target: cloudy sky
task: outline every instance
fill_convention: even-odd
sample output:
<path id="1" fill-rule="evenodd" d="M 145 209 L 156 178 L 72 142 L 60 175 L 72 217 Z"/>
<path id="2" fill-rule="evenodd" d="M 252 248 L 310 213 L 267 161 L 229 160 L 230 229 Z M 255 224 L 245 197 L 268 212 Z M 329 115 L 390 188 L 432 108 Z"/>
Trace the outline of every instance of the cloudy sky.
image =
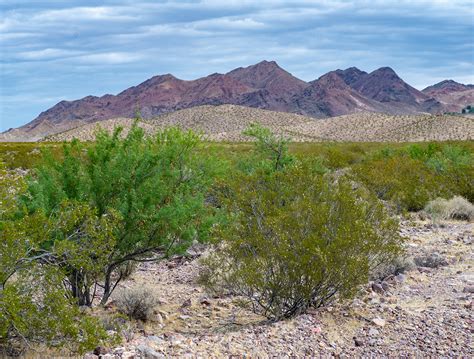
<path id="1" fill-rule="evenodd" d="M 73 100 L 89 95 L 115 94 L 154 75 L 169 73 L 183 79 L 192 79 L 216 72 L 226 72 L 236 67 L 249 65 L 265 59 L 277 61 L 283 68 L 304 80 L 313 80 L 329 70 L 354 66 L 369 72 L 381 66 L 390 66 L 405 80 L 419 89 L 447 78 L 466 83 L 474 83 L 474 2 L 450 0 L 376 0 L 344 1 L 328 0 L 308 1 L 250 0 L 155 1 L 137 0 L 107 1 L 51 0 L 47 1 L 0 0 L 0 50 L 1 58 L 0 99 L 0 131 L 29 122 L 41 112 L 62 100 Z"/>

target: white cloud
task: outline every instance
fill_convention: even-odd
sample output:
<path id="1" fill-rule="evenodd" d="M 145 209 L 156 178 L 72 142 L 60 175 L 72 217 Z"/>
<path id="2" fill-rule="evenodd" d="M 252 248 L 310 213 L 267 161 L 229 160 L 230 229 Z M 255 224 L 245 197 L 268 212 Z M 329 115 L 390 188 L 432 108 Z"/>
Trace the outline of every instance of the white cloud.
<path id="1" fill-rule="evenodd" d="M 118 64 L 122 64 L 134 62 L 139 60 L 143 58 L 143 55 L 136 53 L 114 52 L 108 52 L 104 53 L 97 53 L 79 56 L 75 58 L 76 61 L 85 64 L 92 64 L 105 65 L 109 64 L 111 65 Z"/>
<path id="2" fill-rule="evenodd" d="M 213 19 L 198 21 L 193 23 L 193 27 L 197 29 L 214 30 L 224 30 L 222 31 L 231 30 L 253 30 L 262 29 L 266 26 L 263 22 L 255 21 L 254 19 L 246 17 L 244 18 L 238 18 L 222 17 Z"/>
<path id="3" fill-rule="evenodd" d="M 98 7 L 77 7 L 45 11 L 41 12 L 33 17 L 33 20 L 41 22 L 45 21 L 50 22 L 80 21 L 86 20 L 97 21 L 115 21 L 132 20 L 137 17 L 128 14 L 128 7 L 110 7 L 100 6 Z"/>
<path id="4" fill-rule="evenodd" d="M 76 51 L 52 48 L 46 48 L 46 49 L 30 51 L 21 52 L 17 55 L 20 59 L 29 60 L 49 60 L 58 58 L 62 58 L 75 56 L 81 53 Z"/>

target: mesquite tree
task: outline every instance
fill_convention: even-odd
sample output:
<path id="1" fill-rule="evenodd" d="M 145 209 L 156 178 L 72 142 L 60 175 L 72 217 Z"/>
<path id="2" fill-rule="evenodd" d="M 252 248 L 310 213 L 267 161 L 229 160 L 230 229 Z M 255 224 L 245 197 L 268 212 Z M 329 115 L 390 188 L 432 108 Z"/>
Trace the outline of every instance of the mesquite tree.
<path id="1" fill-rule="evenodd" d="M 145 136 L 144 131 L 137 126 L 133 127 L 123 139 L 119 128 L 111 135 L 104 131 L 98 132 L 95 143 L 86 145 L 75 141 L 65 144 L 62 159 L 58 161 L 50 156 L 45 163 L 29 181 L 28 194 L 22 199 L 30 214 L 40 211 L 51 217 L 61 217 L 61 204 L 66 200 L 85 204 L 93 213 L 93 217 L 101 223 L 92 224 L 79 221 L 68 229 L 67 235 L 49 237 L 50 245 L 58 245 L 58 241 L 68 241 L 70 245 L 63 244 L 65 254 L 83 250 L 82 260 L 63 263 L 72 295 L 85 305 L 91 305 L 94 300 L 92 286 L 101 286 L 103 293 L 101 303 L 105 304 L 118 283 L 123 279 L 123 266 L 131 261 L 149 261 L 158 260 L 185 250 L 195 240 L 204 240 L 212 218 L 210 210 L 205 206 L 204 198 L 211 181 L 209 170 L 211 161 L 201 152 L 197 153 L 201 143 L 199 136 L 191 132 L 184 132 L 175 128 L 166 129 L 151 137 Z M 104 228 L 99 238 L 88 235 L 85 229 L 97 226 Z M 100 273 L 97 272 L 97 265 L 89 267 L 83 263 L 89 263 L 93 259 L 100 264 Z M 110 228 L 111 218 L 114 225 Z"/>

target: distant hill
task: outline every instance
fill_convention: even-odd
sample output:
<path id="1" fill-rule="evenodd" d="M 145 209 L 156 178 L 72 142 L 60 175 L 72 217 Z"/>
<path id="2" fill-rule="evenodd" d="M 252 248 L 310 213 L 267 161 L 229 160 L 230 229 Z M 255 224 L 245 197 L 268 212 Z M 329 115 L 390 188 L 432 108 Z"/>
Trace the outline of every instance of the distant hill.
<path id="1" fill-rule="evenodd" d="M 143 119 L 150 119 L 163 114 L 204 105 L 216 105 L 230 104 L 262 109 L 299 114 L 314 118 L 324 118 L 367 111 L 391 114 L 408 114 L 441 113 L 464 107 L 472 103 L 472 92 L 454 91 L 446 84 L 440 83 L 420 92 L 405 82 L 390 67 L 383 67 L 370 73 L 352 67 L 345 70 L 332 71 L 311 82 L 302 81 L 283 69 L 275 61 L 263 61 L 257 64 L 243 68 L 237 68 L 225 74 L 215 74 L 189 81 L 179 79 L 170 74 L 155 76 L 136 86 L 128 88 L 116 95 L 90 96 L 74 101 L 62 101 L 39 115 L 36 119 L 25 125 L 8 131 L 0 135 L 0 140 L 28 139 L 32 140 L 90 123 L 121 117 L 132 118 L 138 108 Z M 467 91 L 474 91 L 469 85 L 456 84 L 467 87 Z"/>
<path id="2" fill-rule="evenodd" d="M 462 84 L 452 80 L 445 80 L 423 89 L 422 92 L 442 103 L 446 110 L 452 112 L 459 112 L 468 105 L 474 105 L 474 85 L 470 84 L 468 85 Z"/>
<path id="3" fill-rule="evenodd" d="M 154 134 L 158 129 L 173 126 L 177 126 L 184 129 L 192 129 L 203 134 L 205 139 L 215 141 L 249 141 L 248 137 L 242 135 L 242 131 L 251 123 L 255 122 L 270 128 L 275 132 L 288 137 L 295 141 L 312 141 L 387 142 L 463 140 L 474 140 L 474 118 L 444 115 L 388 115 L 380 113 L 361 112 L 356 114 L 344 115 L 316 121 L 312 118 L 295 114 L 258 109 L 235 105 L 224 105 L 216 106 L 204 105 L 164 114 L 152 119 L 140 121 L 139 126 L 143 128 L 147 134 Z M 94 123 L 86 124 L 77 128 L 46 137 L 45 141 L 68 141 L 76 138 L 86 141 L 94 140 L 94 132 L 100 127 L 110 132 L 117 126 L 123 126 L 126 133 L 135 121 L 131 119 L 112 119 Z"/>

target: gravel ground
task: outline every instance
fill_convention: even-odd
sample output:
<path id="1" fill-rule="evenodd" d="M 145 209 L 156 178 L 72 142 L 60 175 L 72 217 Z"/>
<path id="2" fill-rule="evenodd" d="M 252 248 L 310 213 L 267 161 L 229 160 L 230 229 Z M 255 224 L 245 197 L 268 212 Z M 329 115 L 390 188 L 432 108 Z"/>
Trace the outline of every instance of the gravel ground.
<path id="1" fill-rule="evenodd" d="M 381 283 L 369 283 L 366 291 L 353 301 L 318 310 L 314 310 L 290 320 L 271 323 L 236 304 L 236 298 L 210 298 L 196 282 L 199 265 L 197 261 L 177 260 L 165 263 L 147 264 L 140 267 L 130 280 L 124 283 L 124 287 L 147 286 L 155 292 L 160 301 L 153 320 L 145 325 L 138 323 L 130 326 L 124 333 L 128 339 L 119 348 L 101 349 L 103 358 L 222 357 L 316 356 L 331 357 L 474 357 L 472 337 L 474 330 L 473 302 L 474 278 L 472 244 L 474 240 L 474 223 L 460 222 L 448 222 L 441 225 L 434 225 L 426 221 L 413 220 L 402 223 L 401 234 L 408 237 L 408 250 L 417 265 L 404 274 L 389 278 Z M 87 354 L 86 358 L 98 358 L 93 354 Z"/>

